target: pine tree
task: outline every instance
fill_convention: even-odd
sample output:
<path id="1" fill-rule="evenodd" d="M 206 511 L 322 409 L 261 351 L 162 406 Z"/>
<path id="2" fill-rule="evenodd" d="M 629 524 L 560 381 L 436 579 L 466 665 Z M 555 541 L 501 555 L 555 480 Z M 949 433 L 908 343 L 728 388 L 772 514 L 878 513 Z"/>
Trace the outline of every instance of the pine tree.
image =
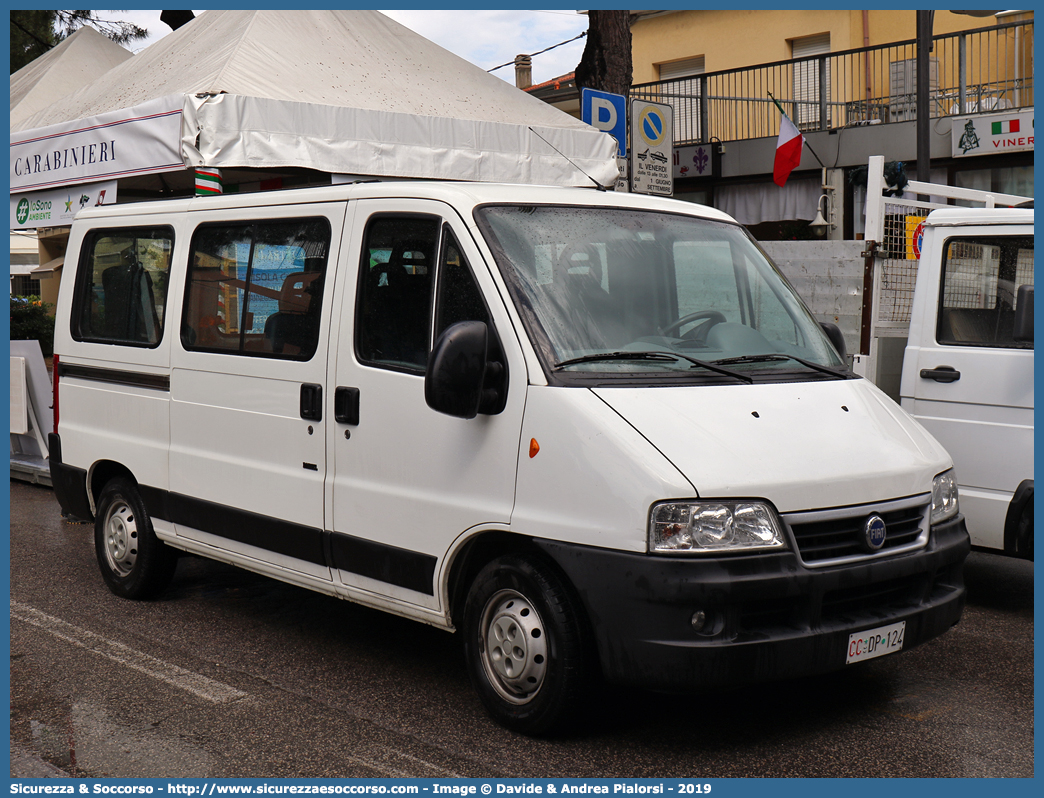
<path id="1" fill-rule="evenodd" d="M 101 19 L 95 10 L 11 10 L 10 15 L 10 57 L 12 74 L 40 56 L 84 25 L 90 25 L 118 44 L 124 45 L 146 38 L 149 31 L 132 23 L 118 20 Z"/>
<path id="2" fill-rule="evenodd" d="M 586 44 L 580 63 L 576 69 L 575 75 L 577 86 L 628 96 L 632 79 L 632 56 L 631 49 L 630 12 L 626 10 L 593 10 L 589 12 L 589 27 Z"/>

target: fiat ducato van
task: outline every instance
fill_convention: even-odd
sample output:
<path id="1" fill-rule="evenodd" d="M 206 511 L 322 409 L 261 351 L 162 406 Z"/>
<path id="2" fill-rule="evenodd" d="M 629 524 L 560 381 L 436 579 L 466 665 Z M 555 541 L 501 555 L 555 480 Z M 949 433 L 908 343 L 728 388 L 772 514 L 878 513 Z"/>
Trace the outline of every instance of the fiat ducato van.
<path id="1" fill-rule="evenodd" d="M 460 633 L 472 681 L 487 710 L 500 724 L 525 733 L 548 732 L 573 718 L 593 683 L 689 692 L 854 668 L 927 642 L 959 622 L 964 602 L 962 567 L 969 546 L 949 455 L 928 433 L 873 385 L 849 372 L 837 328 L 821 327 L 744 228 L 719 211 L 679 201 L 582 189 L 425 182 L 388 182 L 111 206 L 83 211 L 73 224 L 57 310 L 52 480 L 63 510 L 93 522 L 100 575 L 116 595 L 141 600 L 166 590 L 180 554 L 195 554 Z"/>

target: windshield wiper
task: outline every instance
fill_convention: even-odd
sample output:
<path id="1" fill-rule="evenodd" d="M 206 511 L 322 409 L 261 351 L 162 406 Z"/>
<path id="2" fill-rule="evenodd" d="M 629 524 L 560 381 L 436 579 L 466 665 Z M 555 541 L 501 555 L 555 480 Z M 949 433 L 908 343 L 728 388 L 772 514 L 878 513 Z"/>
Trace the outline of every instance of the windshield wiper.
<path id="1" fill-rule="evenodd" d="M 662 361 L 672 360 L 683 360 L 693 364 L 693 367 L 699 367 L 752 384 L 753 380 L 750 376 L 712 363 L 694 358 L 684 354 L 662 351 L 636 351 L 632 352 L 619 351 L 608 353 L 592 354 L 569 359 L 555 364 L 554 368 L 555 372 L 567 366 L 582 363 L 617 360 Z"/>
<path id="2" fill-rule="evenodd" d="M 840 378 L 847 379 L 853 376 L 848 372 L 826 366 L 792 355 L 778 353 L 777 354 L 749 355 L 723 359 L 712 361 L 716 364 L 745 364 L 788 360 L 792 360 L 808 368 Z"/>

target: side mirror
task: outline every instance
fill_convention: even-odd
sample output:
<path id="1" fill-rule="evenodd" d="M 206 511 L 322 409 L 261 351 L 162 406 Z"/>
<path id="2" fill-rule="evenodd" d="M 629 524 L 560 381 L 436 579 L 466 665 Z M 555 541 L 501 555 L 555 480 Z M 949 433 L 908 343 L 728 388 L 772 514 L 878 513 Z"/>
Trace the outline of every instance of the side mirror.
<path id="1" fill-rule="evenodd" d="M 485 323 L 477 321 L 464 321 L 452 325 L 444 331 L 435 344 L 429 358 L 425 378 L 425 400 L 429 407 L 444 414 L 466 419 L 474 418 L 478 413 L 482 399 L 487 366 L 487 345 L 488 331 Z"/>
<path id="2" fill-rule="evenodd" d="M 1026 285 L 1018 286 L 1013 338 L 1016 342 L 1025 343 L 1032 343 L 1034 339 L 1034 285 Z"/>
<path id="3" fill-rule="evenodd" d="M 847 365 L 847 351 L 844 336 L 837 325 L 829 322 L 820 322 L 821 327 L 836 350 L 843 360 Z"/>

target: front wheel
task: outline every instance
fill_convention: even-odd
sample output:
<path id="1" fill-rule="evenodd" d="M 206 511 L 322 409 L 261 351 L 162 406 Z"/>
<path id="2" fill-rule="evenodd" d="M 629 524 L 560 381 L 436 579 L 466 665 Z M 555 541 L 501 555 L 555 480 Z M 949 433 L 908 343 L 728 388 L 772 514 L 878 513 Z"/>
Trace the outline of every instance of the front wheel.
<path id="1" fill-rule="evenodd" d="M 97 559 L 104 580 L 112 592 L 121 597 L 133 599 L 153 598 L 164 590 L 173 576 L 177 562 L 177 553 L 156 537 L 150 518 L 134 482 L 124 476 L 109 480 L 99 496 L 95 527 L 95 546 Z"/>
<path id="2" fill-rule="evenodd" d="M 1025 509 L 1019 523 L 1017 534 L 1017 556 L 1032 561 L 1033 559 L 1033 508 L 1032 503 Z"/>
<path id="3" fill-rule="evenodd" d="M 464 647 L 470 678 L 488 712 L 498 723 L 512 730 L 528 734 L 538 734 L 560 730 L 575 720 L 588 687 L 588 672 L 582 624 L 577 604 L 566 584 L 546 562 L 528 555 L 506 555 L 487 564 L 473 581 L 466 600 L 464 614 Z"/>

